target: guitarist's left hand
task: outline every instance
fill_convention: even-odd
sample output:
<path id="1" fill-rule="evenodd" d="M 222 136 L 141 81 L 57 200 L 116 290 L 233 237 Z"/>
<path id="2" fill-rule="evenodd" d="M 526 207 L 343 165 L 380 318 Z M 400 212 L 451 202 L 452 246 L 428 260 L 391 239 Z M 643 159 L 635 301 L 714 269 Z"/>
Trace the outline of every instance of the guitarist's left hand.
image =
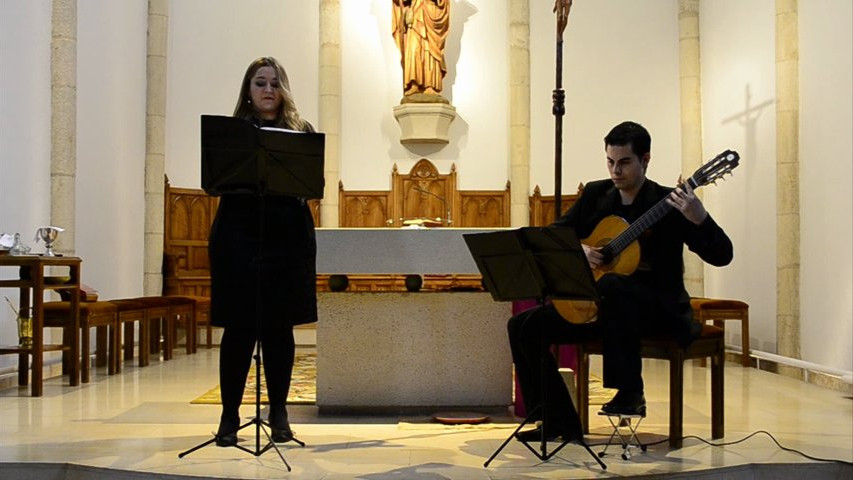
<path id="1" fill-rule="evenodd" d="M 679 186 L 671 193 L 667 199 L 667 203 L 682 213 L 688 220 L 697 225 L 701 224 L 704 221 L 708 214 L 701 201 L 695 194 L 688 182 L 681 183 L 683 178 L 679 177 L 678 182 Z"/>

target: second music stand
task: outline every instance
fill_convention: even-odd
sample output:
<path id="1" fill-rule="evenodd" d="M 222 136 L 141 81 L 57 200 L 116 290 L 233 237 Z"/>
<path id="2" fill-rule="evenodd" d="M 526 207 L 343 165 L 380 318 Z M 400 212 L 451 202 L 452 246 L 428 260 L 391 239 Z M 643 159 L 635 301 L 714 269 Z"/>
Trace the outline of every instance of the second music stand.
<path id="1" fill-rule="evenodd" d="M 547 298 L 582 300 L 598 300 L 594 279 L 581 245 L 574 231 L 569 228 L 545 227 L 525 227 L 515 230 L 463 235 L 467 245 L 483 278 L 485 287 L 496 301 L 506 301 L 536 299 L 541 307 Z M 544 356 L 540 363 L 542 402 L 533 409 L 519 426 L 492 455 L 485 463 L 486 468 L 491 462 L 525 425 L 532 421 L 535 414 L 541 412 L 543 426 L 547 420 Z M 540 460 L 547 461 L 572 441 L 564 441 L 551 452 L 547 452 L 547 441 L 543 427 L 539 452 L 524 441 L 521 442 Z M 578 432 L 577 442 L 606 470 L 606 466 L 584 441 L 582 432 Z M 543 346 L 548 344 L 542 329 L 542 339 Z"/>

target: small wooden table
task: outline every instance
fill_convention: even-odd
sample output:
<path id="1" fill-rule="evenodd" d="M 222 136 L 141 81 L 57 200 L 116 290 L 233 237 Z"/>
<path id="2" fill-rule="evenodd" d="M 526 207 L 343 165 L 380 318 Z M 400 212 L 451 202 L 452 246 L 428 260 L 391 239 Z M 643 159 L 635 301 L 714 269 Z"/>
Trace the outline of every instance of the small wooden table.
<path id="1" fill-rule="evenodd" d="M 0 255 L 0 267 L 19 267 L 19 274 L 17 279 L 0 280 L 0 288 L 20 288 L 19 313 L 29 312 L 32 319 L 32 346 L 27 348 L 16 345 L 0 345 L 0 354 L 19 354 L 18 382 L 19 386 L 26 386 L 28 381 L 27 373 L 29 365 L 28 356 L 32 354 L 32 380 L 31 393 L 33 397 L 43 396 L 43 352 L 69 350 L 71 361 L 69 370 L 71 386 L 78 386 L 80 376 L 80 326 L 79 311 L 81 259 L 77 257 L 29 255 L 23 256 Z M 74 326 L 71 334 L 70 345 L 56 344 L 44 344 L 44 326 L 43 307 L 45 290 L 69 290 L 71 307 L 69 313 Z M 46 276 L 45 267 L 69 267 L 68 276 Z"/>

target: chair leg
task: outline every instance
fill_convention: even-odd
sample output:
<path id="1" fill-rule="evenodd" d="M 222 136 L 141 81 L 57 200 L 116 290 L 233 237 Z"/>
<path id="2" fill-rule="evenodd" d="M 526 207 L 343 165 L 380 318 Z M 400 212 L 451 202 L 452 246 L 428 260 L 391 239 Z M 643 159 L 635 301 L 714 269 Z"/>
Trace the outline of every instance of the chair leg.
<path id="1" fill-rule="evenodd" d="M 194 311 L 187 318 L 187 335 L 189 340 L 191 340 L 192 346 L 191 350 L 192 351 L 188 352 L 193 354 L 197 352 L 197 317 Z"/>
<path id="2" fill-rule="evenodd" d="M 124 342 L 123 351 L 123 356 L 124 360 L 132 360 L 134 355 L 134 345 L 135 337 L 134 326 L 134 322 L 120 322 L 123 330 L 123 338 Z"/>
<path id="3" fill-rule="evenodd" d="M 63 345 L 62 358 L 62 374 L 65 375 L 70 373 L 71 365 L 71 350 L 72 338 L 73 336 L 70 331 L 70 328 L 62 328 L 62 341 Z"/>
<path id="4" fill-rule="evenodd" d="M 150 353 L 159 354 L 160 350 L 160 342 L 161 328 L 162 318 L 155 318 L 154 321 L 149 323 L 149 349 Z"/>
<path id="5" fill-rule="evenodd" d="M 107 350 L 107 332 L 105 326 L 95 326 L 96 336 L 96 346 L 95 367 L 104 367 L 107 363 L 109 358 L 106 352 Z"/>
<path id="6" fill-rule="evenodd" d="M 150 361 L 149 336 L 150 332 L 149 321 L 146 316 L 142 318 L 139 323 L 139 356 L 138 363 L 140 367 L 148 366 Z"/>
<path id="7" fill-rule="evenodd" d="M 683 424 L 683 364 L 684 360 L 683 351 L 676 346 L 670 359 L 670 397 L 669 444 L 671 448 L 678 449 L 682 447 Z"/>
<path id="8" fill-rule="evenodd" d="M 29 353 L 19 353 L 18 374 L 18 386 L 28 386 L 29 361 Z"/>
<path id="9" fill-rule="evenodd" d="M 577 386 L 577 407 L 584 434 L 589 434 L 589 356 L 579 344 L 576 348 L 578 357 L 577 366 L 578 371 L 576 376 Z"/>
<path id="10" fill-rule="evenodd" d="M 81 383 L 90 383 L 90 334 L 88 324 L 83 324 L 81 324 Z"/>
<path id="11" fill-rule="evenodd" d="M 749 320 L 748 309 L 743 312 L 741 320 L 742 340 L 742 365 L 745 367 L 751 367 L 750 353 Z"/>
<path id="12" fill-rule="evenodd" d="M 717 354 L 712 359 L 711 383 L 712 397 L 712 439 L 718 439 L 724 437 L 724 378 L 725 350 L 724 343 L 721 341 L 719 345 Z"/>
<path id="13" fill-rule="evenodd" d="M 170 315 L 168 315 L 162 319 L 163 321 L 162 330 L 164 338 L 162 344 L 164 352 L 163 356 L 164 360 L 171 360 L 173 356 L 173 350 L 175 341 L 173 333 L 175 329 L 174 324 L 174 318 Z"/>
<path id="14" fill-rule="evenodd" d="M 121 363 L 121 356 L 120 329 L 116 318 L 116 320 L 108 327 L 109 337 L 109 344 L 108 353 L 109 357 L 108 370 L 108 374 L 115 374 L 120 373 Z"/>

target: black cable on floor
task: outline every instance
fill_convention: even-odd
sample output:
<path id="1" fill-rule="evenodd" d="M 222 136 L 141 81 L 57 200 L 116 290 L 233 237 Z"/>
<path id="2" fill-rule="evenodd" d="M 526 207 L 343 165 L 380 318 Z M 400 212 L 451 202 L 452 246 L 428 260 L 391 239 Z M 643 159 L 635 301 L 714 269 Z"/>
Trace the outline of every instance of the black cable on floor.
<path id="1" fill-rule="evenodd" d="M 781 445 L 771 433 L 763 430 L 759 430 L 752 433 L 741 439 L 729 442 L 717 443 L 713 443 L 694 435 L 689 435 L 681 437 L 682 440 L 689 439 L 695 439 L 708 445 L 716 447 L 720 447 L 739 444 L 760 433 L 767 435 L 781 450 L 794 453 L 811 460 L 815 461 L 837 463 L 847 465 L 853 465 L 853 462 L 837 459 L 831 459 L 812 456 L 798 450 Z M 669 442 L 669 438 L 664 438 L 663 440 L 642 444 L 648 446 L 657 445 L 662 443 Z M 590 447 L 603 446 L 608 444 L 590 444 Z"/>

